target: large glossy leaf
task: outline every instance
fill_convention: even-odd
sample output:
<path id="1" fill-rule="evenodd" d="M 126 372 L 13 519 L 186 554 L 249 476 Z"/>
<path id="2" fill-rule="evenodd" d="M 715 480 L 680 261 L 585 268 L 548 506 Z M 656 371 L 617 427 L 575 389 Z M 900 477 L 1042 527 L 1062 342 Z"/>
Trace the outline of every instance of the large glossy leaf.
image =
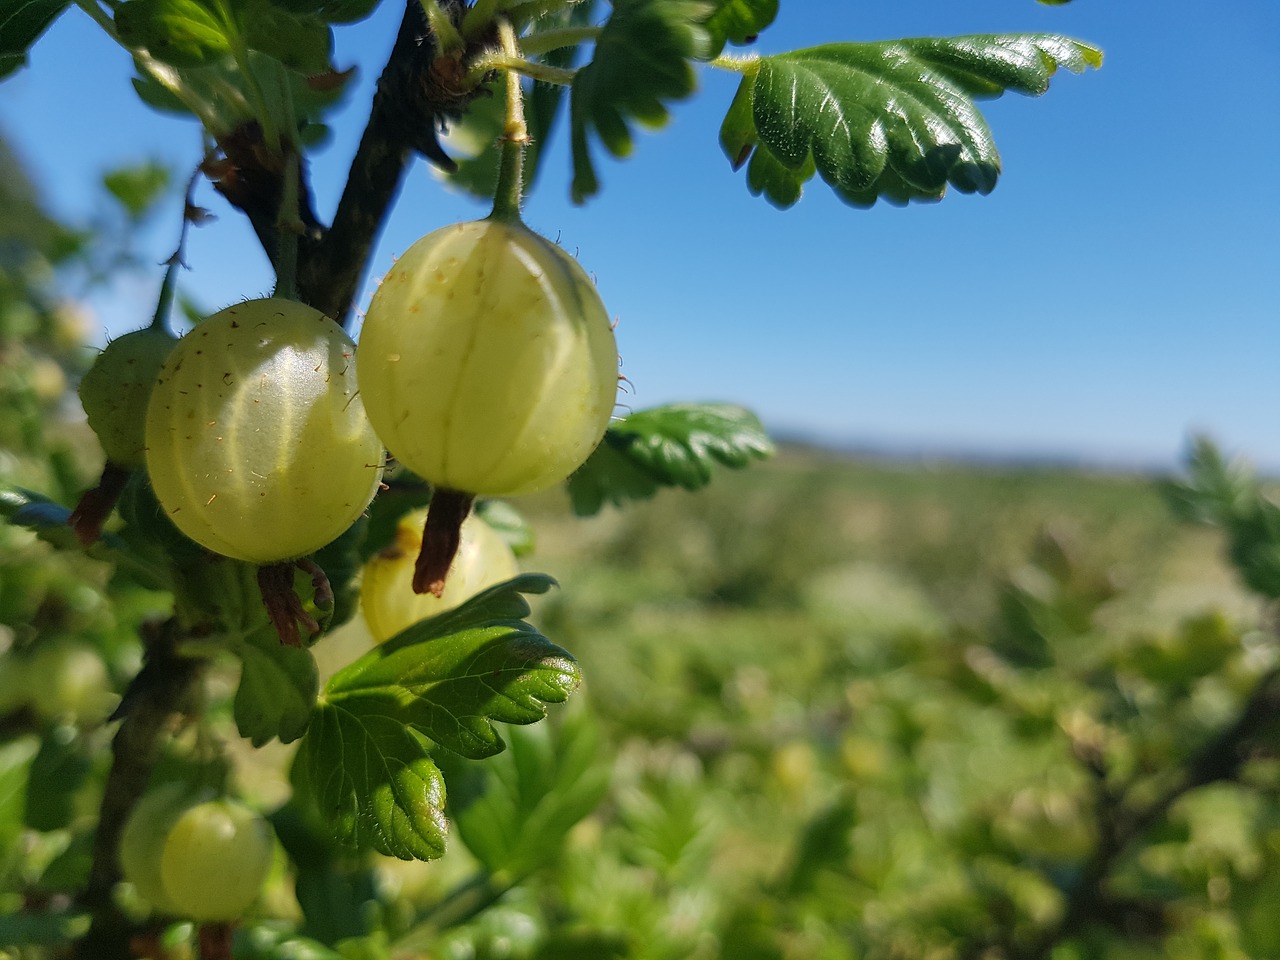
<path id="1" fill-rule="evenodd" d="M 444 784 L 429 751 L 438 746 L 470 758 L 487 757 L 504 749 L 493 722 L 528 724 L 545 716 L 545 703 L 564 701 L 581 680 L 576 662 L 524 621 L 530 609 L 522 593 L 542 593 L 554 583 L 546 576 L 529 574 L 487 590 L 453 611 L 410 627 L 336 674 L 327 685 L 298 754 L 295 781 L 342 841 L 371 846 L 396 858 L 432 859 L 442 853 L 444 841 Z"/>
<path id="2" fill-rule="evenodd" d="M 583 466 L 568 480 L 569 491 L 576 514 L 594 515 L 606 501 L 616 504 L 652 496 L 660 487 L 677 486 L 693 491 L 709 484 L 716 463 L 736 469 L 772 455 L 775 449 L 758 418 L 745 408 L 726 404 L 675 404 L 636 412 L 610 427 L 602 443 Z"/>
<path id="3" fill-rule="evenodd" d="M 26 64 L 27 52 L 39 37 L 69 4 L 69 0 L 9 0 L 0 11 L 0 79 Z"/>
<path id="4" fill-rule="evenodd" d="M 710 37 L 702 22 L 714 8 L 697 0 L 615 0 L 613 11 L 598 37 L 592 60 L 578 71 L 571 86 L 570 113 L 573 166 L 572 198 L 580 204 L 600 190 L 592 158 L 589 142 L 594 134 L 611 154 L 622 158 L 632 151 L 632 124 L 640 123 L 653 128 L 663 125 L 668 117 L 667 103 L 689 97 L 697 86 L 692 61 L 706 57 L 710 49 Z"/>
<path id="5" fill-rule="evenodd" d="M 749 187 L 780 207 L 791 206 L 814 171 L 847 203 L 868 207 L 880 198 L 895 203 L 940 199 L 949 184 L 962 192 L 988 193 L 1000 174 L 1000 160 L 990 129 L 974 101 L 1010 90 L 1032 95 L 1044 93 L 1059 66 L 1078 73 L 1101 64 L 1101 51 L 1080 42 L 1052 34 L 910 39 L 872 43 L 838 43 L 762 58 L 750 65 L 721 127 L 721 145 L 736 170 L 750 159 Z"/>
<path id="6" fill-rule="evenodd" d="M 294 782 L 301 795 L 312 802 L 339 841 L 401 859 L 432 860 L 442 855 L 445 847 L 444 780 L 430 756 L 430 741 L 400 719 L 394 703 L 375 697 L 349 698 L 340 705 L 321 702 L 295 759 Z"/>

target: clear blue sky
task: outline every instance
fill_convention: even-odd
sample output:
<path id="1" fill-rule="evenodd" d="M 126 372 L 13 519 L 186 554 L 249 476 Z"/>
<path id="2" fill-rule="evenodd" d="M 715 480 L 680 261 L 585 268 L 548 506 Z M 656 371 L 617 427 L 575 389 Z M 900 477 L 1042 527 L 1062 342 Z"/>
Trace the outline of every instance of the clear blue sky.
<path id="1" fill-rule="evenodd" d="M 883 0 L 783 0 L 780 18 L 758 44 L 762 54 L 829 41 L 1009 31 L 1057 31 L 1098 44 L 1108 57 L 1101 72 L 1060 74 L 1042 99 L 1010 95 L 985 105 L 1006 169 L 989 198 L 949 195 L 941 204 L 859 211 L 844 206 L 816 180 L 793 209 L 781 213 L 750 194 L 719 151 L 715 135 L 737 79 L 706 69 L 698 98 L 678 106 L 667 130 L 644 136 L 626 163 L 601 160 L 604 194 L 581 209 L 569 205 L 564 127 L 526 214 L 530 224 L 576 251 L 620 321 L 619 340 L 636 407 L 683 399 L 731 399 L 755 408 L 772 428 L 834 440 L 995 455 L 1068 457 L 1115 464 L 1175 463 L 1190 431 L 1205 431 L 1269 469 L 1280 469 L 1280 199 L 1274 184 L 1280 149 L 1280 14 L 1265 0 L 1142 3 L 1086 0 L 1049 8 L 1028 0 Z M 31 68 L 0 85 L 0 125 L 35 171 L 51 207 L 74 222 L 91 216 L 97 176 L 114 164 L 153 157 L 189 170 L 200 152 L 196 126 L 147 111 L 131 93 L 129 59 L 73 8 L 35 47 Z M 398 3 L 388 0 L 370 21 L 338 31 L 335 63 L 362 71 L 332 145 L 312 163 L 318 211 L 330 214 L 398 20 Z M 246 227 L 206 186 L 200 197 L 221 219 L 193 236 L 184 288 L 209 308 L 270 290 L 271 276 Z M 417 163 L 373 263 L 378 274 L 416 237 L 452 220 L 484 214 L 483 208 L 444 192 L 425 164 Z M 111 333 L 137 326 L 149 315 L 160 273 L 94 301 Z M 174 245 L 176 212 L 146 239 L 158 260 Z"/>

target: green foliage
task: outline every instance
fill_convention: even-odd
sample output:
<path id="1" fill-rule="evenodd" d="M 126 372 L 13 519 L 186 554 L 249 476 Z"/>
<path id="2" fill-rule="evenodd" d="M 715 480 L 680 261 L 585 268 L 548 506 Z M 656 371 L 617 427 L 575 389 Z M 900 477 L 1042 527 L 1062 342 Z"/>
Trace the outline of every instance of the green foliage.
<path id="1" fill-rule="evenodd" d="M 241 58 L 246 50 L 256 50 L 295 70 L 317 74 L 328 69 L 332 40 L 329 28 L 320 19 L 296 15 L 271 4 L 245 0 L 229 3 L 207 2 L 203 0 L 125 0 L 114 12 L 115 25 L 123 41 L 131 47 L 143 49 L 159 60 L 176 68 L 208 67 L 233 57 Z"/>
<path id="2" fill-rule="evenodd" d="M 635 412 L 610 426 L 600 446 L 567 483 L 575 513 L 584 517 L 598 512 L 607 501 L 619 506 L 626 501 L 651 497 L 661 487 L 678 486 L 688 490 L 700 490 L 711 481 L 714 462 L 737 470 L 774 454 L 774 447 L 756 416 L 741 407 L 725 404 L 676 404 Z"/>
<path id="3" fill-rule="evenodd" d="M 21 180 L 0 179 L 0 438 L 6 443 L 0 511 L 0 815 L 0 941 L 43 960 L 95 925 L 80 951 L 92 954 L 105 919 L 120 953 L 133 941 L 177 957 L 190 950 L 192 925 L 136 919 L 124 888 L 118 915 L 97 908 L 116 894 L 103 844 L 146 783 L 211 784 L 270 809 L 286 858 L 260 909 L 238 927 L 235 956 L 268 958 L 732 958 L 1218 956 L 1274 954 L 1280 767 L 1275 722 L 1280 676 L 1261 606 L 1280 595 L 1280 509 L 1268 491 L 1203 444 L 1170 494 L 1188 516 L 1218 525 L 1251 596 L 1229 582 L 1204 532 L 1174 527 L 1147 480 L 1086 478 L 1053 472 L 886 468 L 796 449 L 748 474 L 737 470 L 775 453 L 757 418 L 733 405 L 675 405 L 636 412 L 617 423 L 568 486 L 576 518 L 564 517 L 562 498 L 478 506 L 512 544 L 544 561 L 562 571 L 567 595 L 546 597 L 551 578 L 527 573 L 375 646 L 353 613 L 361 562 L 388 545 L 399 516 L 431 498 L 429 486 L 400 471 L 362 519 L 314 557 L 326 575 L 292 572 L 296 615 L 325 633 L 311 649 L 280 645 L 263 610 L 255 568 L 203 552 L 165 519 L 142 472 L 129 479 L 102 539 L 85 548 L 65 524 L 96 450 L 82 426 L 65 421 L 60 397 L 82 369 L 46 278 L 93 241 L 39 217 Z M 550 138 L 567 80 L 575 200 L 599 191 L 592 151 L 629 154 L 638 127 L 662 125 L 707 61 L 745 76 L 720 135 L 752 191 L 789 206 L 816 173 L 851 204 L 937 199 L 947 189 L 989 192 L 1001 168 L 977 100 L 1010 90 L 1039 95 L 1060 66 L 1078 72 L 1101 63 L 1097 49 L 1049 33 L 829 45 L 740 62 L 717 56 L 771 24 L 777 0 L 617 0 L 600 26 L 602 4 L 532 1 L 440 7 L 462 27 L 437 60 L 411 106 L 473 141 L 455 184 L 491 194 L 502 117 L 477 85 L 490 84 L 499 7 L 534 54 L 527 112 L 536 142 Z M 235 174 L 261 176 L 270 202 L 252 212 L 262 234 L 278 227 L 296 146 L 303 159 L 348 81 L 330 67 L 331 25 L 367 16 L 375 0 L 126 0 L 85 10 L 131 43 L 144 102 L 197 116 Z M 12 69 L 62 5 L 35 0 L 0 15 L 0 71 Z M 106 178 L 131 231 L 164 193 L 168 176 L 152 165 Z M 70 636 L 114 718 L 75 708 L 78 677 L 58 672 Z M 385 160 L 423 144 L 383 125 L 374 138 Z M 268 253 L 322 247 L 342 217 Z M 440 857 L 451 818 L 461 850 L 436 865 L 387 863 Z M 264 744 L 297 742 L 289 781 Z M 549 719 L 587 675 L 593 698 Z M 550 635 L 580 651 L 583 668 Z"/>
<path id="4" fill-rule="evenodd" d="M 1202 438 L 1196 441 L 1188 458 L 1187 477 L 1181 481 L 1170 482 L 1165 489 L 1174 508 L 1187 519 L 1219 526 L 1226 530 L 1231 558 L 1246 584 L 1262 595 L 1273 599 L 1280 598 L 1280 503 L 1265 494 L 1250 471 L 1242 465 L 1228 462 L 1210 442 Z"/>
<path id="5" fill-rule="evenodd" d="M 695 91 L 696 79 L 691 60 L 706 58 L 710 52 L 710 37 L 701 23 L 708 7 L 697 0 L 618 0 L 596 43 L 591 61 L 577 72 L 571 87 L 570 114 L 573 167 L 572 197 L 579 204 L 599 191 L 599 183 L 591 156 L 590 141 L 593 134 L 614 157 L 629 156 L 633 146 L 631 127 L 635 122 L 658 128 L 668 120 L 667 103 L 689 97 Z"/>
<path id="6" fill-rule="evenodd" d="M 609 786 L 609 769 L 601 760 L 600 732 L 588 715 L 580 710 L 567 714 L 559 724 L 512 728 L 508 733 L 509 749 L 474 771 L 466 771 L 458 764 L 449 806 L 461 841 L 488 873 L 523 877 L 556 860 L 564 846 L 568 831 L 598 807 Z"/>
<path id="7" fill-rule="evenodd" d="M 295 763 L 295 783 L 308 794 L 342 840 L 404 859 L 432 859 L 441 855 L 444 843 L 443 780 L 429 753 L 433 744 L 475 760 L 503 749 L 492 722 L 531 723 L 545 716 L 544 702 L 563 702 L 581 679 L 574 661 L 521 619 L 530 611 L 521 593 L 544 593 L 553 583 L 548 577 L 527 575 L 485 591 L 454 610 L 412 626 L 334 675 L 326 685 Z M 343 758 L 363 757 L 358 765 Z"/>
<path id="8" fill-rule="evenodd" d="M 718 56 L 726 43 L 743 44 L 751 42 L 759 33 L 770 25 L 778 14 L 779 0 L 718 0 L 715 11 L 703 22 L 711 37 L 711 43 L 708 53 L 712 56 Z"/>
<path id="9" fill-rule="evenodd" d="M 448 183 L 481 199 L 491 199 L 496 185 L 503 117 L 503 99 L 500 85 L 492 82 L 486 89 L 486 94 L 475 101 L 464 117 L 450 127 L 447 143 L 453 150 L 461 150 L 467 155 L 458 160 L 457 169 L 446 174 Z M 525 100 L 526 121 L 531 142 L 525 152 L 523 177 L 526 194 L 533 191 L 542 168 L 539 161 L 545 144 L 550 141 L 563 101 L 564 87 L 549 83 L 534 82 L 526 87 Z M 596 11 L 595 0 L 589 0 L 568 8 L 555 10 L 534 20 L 534 35 L 559 28 L 585 27 L 590 24 Z M 561 69 L 576 67 L 581 55 L 580 46 L 572 45 L 551 50 L 537 61 Z"/>
<path id="10" fill-rule="evenodd" d="M 897 204 L 941 198 L 948 184 L 963 192 L 988 193 L 994 188 L 1001 166 L 990 130 L 972 100 L 1000 95 L 1006 88 L 1033 95 L 1044 93 L 1054 72 L 1063 65 L 1075 73 L 1102 64 L 1099 50 L 1059 36 L 1038 34 L 916 39 L 874 43 L 838 43 L 762 58 L 743 64 L 744 77 L 720 131 L 721 146 L 735 169 L 747 164 L 750 191 L 785 209 L 798 200 L 803 185 L 816 171 L 844 202 L 869 207 L 879 198 Z"/>
<path id="11" fill-rule="evenodd" d="M 283 743 L 290 743 L 302 737 L 309 722 L 318 691 L 318 675 L 314 659 L 307 649 L 281 644 L 272 629 L 260 629 L 249 634 L 231 649 L 242 662 L 242 671 L 233 706 L 235 721 L 240 734 L 257 747 L 277 738 Z"/>

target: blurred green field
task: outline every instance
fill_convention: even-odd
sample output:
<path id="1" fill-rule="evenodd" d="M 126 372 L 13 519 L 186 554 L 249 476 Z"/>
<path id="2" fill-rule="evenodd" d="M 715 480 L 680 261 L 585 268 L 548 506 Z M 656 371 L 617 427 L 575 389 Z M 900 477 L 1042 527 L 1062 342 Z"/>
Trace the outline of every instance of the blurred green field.
<path id="1" fill-rule="evenodd" d="M 1176 522 L 1153 478 L 1049 468 L 871 461 L 789 447 L 773 462 L 741 473 L 723 473 L 700 494 L 673 492 L 586 520 L 571 517 L 558 493 L 519 503 L 538 535 L 526 567 L 553 572 L 563 587 L 535 611 L 542 630 L 582 661 L 586 720 L 603 737 L 598 759 L 613 781 L 603 804 L 571 833 L 572 844 L 505 908 L 554 928 L 534 956 L 790 958 L 794 957 L 1280 957 L 1280 815 L 1270 768 L 1258 764 L 1258 787 L 1212 786 L 1181 796 L 1154 833 L 1106 853 L 1109 810 L 1098 798 L 1099 780 L 1154 795 L 1188 764 L 1274 659 L 1274 644 L 1260 639 L 1263 606 L 1235 581 L 1217 532 Z M 451 956 L 509 956 L 474 929 Z M 1096 904 L 1077 893 L 1102 863 Z M 1102 776 L 1084 757 L 1093 744 L 1106 757 Z"/>

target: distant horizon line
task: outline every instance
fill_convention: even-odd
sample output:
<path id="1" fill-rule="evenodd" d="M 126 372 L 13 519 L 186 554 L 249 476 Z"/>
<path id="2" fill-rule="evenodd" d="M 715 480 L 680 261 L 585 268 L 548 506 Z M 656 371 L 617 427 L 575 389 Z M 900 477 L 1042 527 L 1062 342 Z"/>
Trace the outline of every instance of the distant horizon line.
<path id="1" fill-rule="evenodd" d="M 1120 475 L 1165 476 L 1181 472 L 1185 466 L 1184 457 L 1134 456 L 1129 458 L 1116 454 L 1059 451 L 1025 452 L 994 448 L 977 443 L 873 439 L 865 437 L 839 435 L 820 430 L 791 427 L 772 427 L 766 424 L 769 434 L 780 447 L 806 448 L 846 457 L 917 466 L 932 462 L 1002 469 L 1055 469 Z M 1280 480 L 1280 463 L 1261 462 L 1244 455 L 1242 459 L 1262 478 L 1268 480 Z"/>

